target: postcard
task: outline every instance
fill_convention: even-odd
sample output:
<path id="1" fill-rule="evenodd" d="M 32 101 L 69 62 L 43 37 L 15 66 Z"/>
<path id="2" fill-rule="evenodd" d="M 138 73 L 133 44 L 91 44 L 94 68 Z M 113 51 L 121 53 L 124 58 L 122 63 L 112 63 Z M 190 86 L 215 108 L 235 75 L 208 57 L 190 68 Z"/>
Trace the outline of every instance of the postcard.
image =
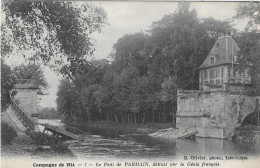
<path id="1" fill-rule="evenodd" d="M 182 1 L 29 1 L 3 0 L 1 8 L 1 150 L 1 168 L 8 168 L 118 168 L 122 167 L 177 168 L 186 167 L 203 168 L 243 168 L 247 167 L 256 168 L 260 167 L 260 35 L 260 2 Z"/>

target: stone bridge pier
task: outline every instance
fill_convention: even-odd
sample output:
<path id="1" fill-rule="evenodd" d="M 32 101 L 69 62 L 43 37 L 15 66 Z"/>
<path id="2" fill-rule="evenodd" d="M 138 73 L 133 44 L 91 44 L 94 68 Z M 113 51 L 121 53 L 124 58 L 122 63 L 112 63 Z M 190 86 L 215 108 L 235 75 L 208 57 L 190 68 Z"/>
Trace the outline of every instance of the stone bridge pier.
<path id="1" fill-rule="evenodd" d="M 39 131 L 38 124 L 38 120 L 37 101 L 37 92 L 38 86 L 36 85 L 36 81 L 31 79 L 21 79 L 17 80 L 17 83 L 14 89 L 12 90 L 16 92 L 16 94 L 14 98 L 14 102 L 21 108 L 23 112 L 25 112 L 28 117 L 33 121 L 35 127 L 35 131 Z"/>
<path id="2" fill-rule="evenodd" d="M 203 137 L 220 138 L 224 139 L 232 136 L 235 128 L 241 126 L 245 124 L 247 120 L 252 121 L 247 124 L 256 124 L 251 120 L 247 118 L 253 114 L 256 115 L 259 110 L 259 102 L 260 96 L 245 94 L 226 92 L 211 92 L 184 90 L 178 91 L 178 97 L 177 102 L 178 104 L 176 116 L 176 121 L 177 127 L 184 127 L 188 128 L 197 126 L 196 127 L 199 132 L 197 136 Z"/>

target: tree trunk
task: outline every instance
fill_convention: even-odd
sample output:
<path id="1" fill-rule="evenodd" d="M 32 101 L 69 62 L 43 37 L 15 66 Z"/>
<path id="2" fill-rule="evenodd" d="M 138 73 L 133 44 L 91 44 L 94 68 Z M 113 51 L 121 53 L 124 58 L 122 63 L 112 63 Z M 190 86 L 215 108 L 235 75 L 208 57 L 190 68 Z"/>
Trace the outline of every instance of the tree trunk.
<path id="1" fill-rule="evenodd" d="M 88 108 L 87 106 L 87 116 L 89 121 L 91 121 L 90 110 L 89 106 Z"/>
<path id="2" fill-rule="evenodd" d="M 159 114 L 158 119 L 159 124 L 161 121 L 161 115 L 159 111 L 158 116 Z"/>
<path id="3" fill-rule="evenodd" d="M 154 120 L 155 116 L 154 118 L 154 112 L 152 108 L 152 116 L 153 122 L 154 124 Z"/>
<path id="4" fill-rule="evenodd" d="M 73 118 L 73 114 L 71 110 L 70 114 L 70 118 L 74 119 Z"/>
<path id="5" fill-rule="evenodd" d="M 130 123 L 130 117 L 128 112 L 128 116 L 127 120 L 128 118 L 128 123 Z"/>
<path id="6" fill-rule="evenodd" d="M 107 110 L 106 115 L 107 113 L 107 119 L 109 123 L 110 121 L 109 114 Z"/>
<path id="7" fill-rule="evenodd" d="M 135 123 L 137 123 L 136 114 L 135 112 L 134 114 L 134 119 Z"/>
<path id="8" fill-rule="evenodd" d="M 113 113 L 116 121 L 118 124 L 118 119 L 116 114 L 114 113 Z"/>
<path id="9" fill-rule="evenodd" d="M 176 128 L 176 116 L 175 118 L 176 114 L 176 112 L 177 108 L 176 110 L 174 103 L 173 105 L 173 128 Z"/>
<path id="10" fill-rule="evenodd" d="M 177 128 L 176 127 L 175 114 L 173 111 L 173 128 Z"/>
<path id="11" fill-rule="evenodd" d="M 145 114 L 144 112 L 143 119 L 143 123 L 145 123 Z"/>
<path id="12" fill-rule="evenodd" d="M 121 113 L 121 119 L 123 123 L 125 122 L 124 119 L 122 112 Z"/>
<path id="13" fill-rule="evenodd" d="M 167 122 L 166 121 L 166 102 L 164 102 L 164 106 L 163 115 L 163 123 Z"/>

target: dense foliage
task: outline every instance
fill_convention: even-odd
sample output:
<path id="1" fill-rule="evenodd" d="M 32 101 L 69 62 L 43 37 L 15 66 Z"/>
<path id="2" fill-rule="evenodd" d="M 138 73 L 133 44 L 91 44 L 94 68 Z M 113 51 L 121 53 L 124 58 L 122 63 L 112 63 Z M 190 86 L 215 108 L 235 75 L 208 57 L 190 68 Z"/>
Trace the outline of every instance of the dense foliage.
<path id="1" fill-rule="evenodd" d="M 2 112 L 6 110 L 10 104 L 11 97 L 9 96 L 14 96 L 15 93 L 13 92 L 14 93 L 10 95 L 10 92 L 13 88 L 16 82 L 16 79 L 12 72 L 11 68 L 7 65 L 5 63 L 3 59 L 1 59 L 1 110 Z"/>
<path id="2" fill-rule="evenodd" d="M 105 60 L 97 60 L 88 65 L 88 71 L 83 74 L 77 74 L 74 80 L 63 79 L 60 84 L 57 95 L 57 99 L 58 111 L 62 113 L 68 118 L 88 120 L 105 120 L 119 122 L 131 122 L 135 123 L 156 122 L 165 122 L 174 121 L 173 116 L 176 112 L 176 92 L 177 88 L 190 89 L 198 89 L 199 85 L 198 81 L 198 68 L 207 55 L 216 40 L 218 33 L 233 30 L 229 23 L 216 20 L 212 18 L 202 19 L 198 19 L 195 10 L 189 10 L 189 3 L 180 3 L 178 8 L 175 13 L 164 16 L 161 20 L 154 22 L 146 33 L 138 33 L 125 35 L 116 42 L 113 47 L 113 51 L 110 55 L 112 59 L 111 63 Z"/>
<path id="3" fill-rule="evenodd" d="M 31 79 L 35 80 L 35 83 L 38 88 L 37 93 L 37 94 L 42 95 L 44 95 L 44 90 L 47 88 L 48 84 L 46 79 L 44 75 L 42 67 L 41 68 L 40 64 L 30 64 L 26 65 L 22 64 L 13 68 L 13 73 L 17 80 L 18 79 Z"/>
<path id="4" fill-rule="evenodd" d="M 9 91 L 15 86 L 15 76 L 18 78 L 36 79 L 39 87 L 38 94 L 44 94 L 44 90 L 47 86 L 47 83 L 42 72 L 43 72 L 38 63 L 50 67 L 56 71 L 73 79 L 76 73 L 86 71 L 88 63 L 87 59 L 93 54 L 94 49 L 93 45 L 95 41 L 90 37 L 92 33 L 101 31 L 101 29 L 106 23 L 106 14 L 104 10 L 87 2 L 82 3 L 70 2 L 53 2 L 29 1 L 27 2 L 4 2 L 2 5 L 1 46 L 1 68 L 1 95 L 2 111 L 7 108 L 10 102 Z M 14 69 L 14 76 L 10 67 L 4 64 L 4 60 L 5 58 L 16 55 L 15 59 L 19 56 L 23 57 L 33 63 L 33 65 L 22 65 Z"/>
<path id="5" fill-rule="evenodd" d="M 246 31 L 242 33 L 238 36 L 237 40 L 241 49 L 240 56 L 241 54 L 240 61 L 241 69 L 249 68 L 249 72 L 255 84 L 258 93 L 260 93 L 260 30 L 259 32 L 260 24 L 260 3 L 258 2 L 252 2 L 248 3 L 240 3 L 238 7 L 237 15 L 234 17 L 238 19 L 243 18 L 247 18 L 249 19 L 248 24 L 245 30 Z"/>
<path id="6" fill-rule="evenodd" d="M 1 59 L 1 111 L 5 111 L 10 104 L 11 100 L 11 97 L 15 96 L 16 92 L 12 91 L 18 79 L 34 79 L 36 84 L 38 87 L 37 94 L 42 95 L 44 94 L 44 89 L 46 89 L 48 85 L 47 81 L 43 73 L 43 70 L 40 65 L 29 64 L 27 65 L 22 64 L 13 68 L 7 65 L 3 59 Z"/>
<path id="7" fill-rule="evenodd" d="M 23 53 L 24 57 L 31 60 L 40 61 L 63 74 L 68 74 L 71 78 L 76 72 L 86 69 L 83 65 L 88 64 L 87 57 L 92 55 L 94 50 L 93 43 L 93 39 L 89 36 L 94 32 L 101 31 L 101 29 L 106 23 L 106 14 L 103 9 L 95 6 L 90 3 L 62 2 L 45 2 L 37 1 L 23 2 L 4 3 L 2 7 L 5 16 L 2 28 L 2 44 L 1 46 L 3 57 L 11 53 L 15 54 L 16 48 L 19 53 Z"/>
<path id="8" fill-rule="evenodd" d="M 62 144 L 61 138 L 57 136 L 53 136 L 40 132 L 26 131 L 26 134 L 30 136 L 30 138 L 34 141 L 35 145 L 39 146 L 46 145 L 50 145 L 51 148 L 55 151 L 62 154 L 68 153 L 71 154 L 71 153 L 67 145 L 63 143 Z"/>
<path id="9" fill-rule="evenodd" d="M 60 119 L 61 117 L 58 112 L 56 108 L 55 108 L 45 107 L 47 108 L 38 109 L 39 111 L 39 118 L 42 119 Z"/>
<path id="10" fill-rule="evenodd" d="M 1 143 L 2 145 L 6 144 L 10 144 L 14 139 L 17 135 L 17 134 L 13 127 L 12 127 L 6 123 L 2 121 L 1 122 Z"/>

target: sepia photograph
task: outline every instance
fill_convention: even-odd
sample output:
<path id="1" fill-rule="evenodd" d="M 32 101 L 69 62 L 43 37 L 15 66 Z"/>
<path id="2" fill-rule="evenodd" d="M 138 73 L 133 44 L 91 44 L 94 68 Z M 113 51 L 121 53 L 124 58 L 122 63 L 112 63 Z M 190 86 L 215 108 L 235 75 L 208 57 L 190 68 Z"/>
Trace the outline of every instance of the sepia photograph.
<path id="1" fill-rule="evenodd" d="M 170 167 L 213 167 L 260 168 L 260 16 L 260 3 L 255 1 L 246 2 L 200 1 L 108 1 L 16 0 L 1 0 L 1 11 L 1 168 L 66 167 L 88 168 L 105 167 Z"/>

